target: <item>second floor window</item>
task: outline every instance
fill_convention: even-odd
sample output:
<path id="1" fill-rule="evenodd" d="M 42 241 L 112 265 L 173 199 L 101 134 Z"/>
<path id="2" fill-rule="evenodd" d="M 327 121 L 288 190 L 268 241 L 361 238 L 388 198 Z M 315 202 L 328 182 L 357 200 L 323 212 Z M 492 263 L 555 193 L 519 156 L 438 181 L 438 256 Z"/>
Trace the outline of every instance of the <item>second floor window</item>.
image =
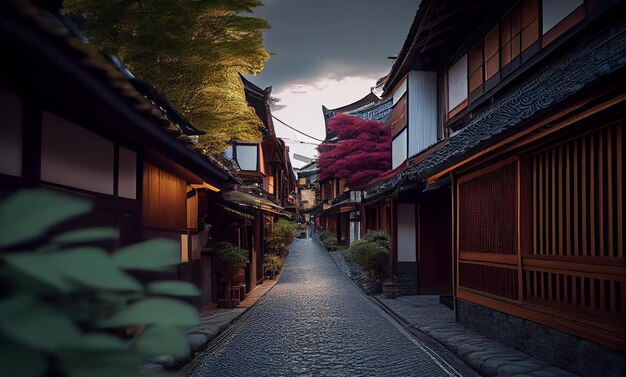
<path id="1" fill-rule="evenodd" d="M 468 73 L 467 59 L 467 55 L 464 55 L 448 70 L 448 111 L 450 111 L 461 105 L 467 98 L 468 94 L 467 71 Z"/>

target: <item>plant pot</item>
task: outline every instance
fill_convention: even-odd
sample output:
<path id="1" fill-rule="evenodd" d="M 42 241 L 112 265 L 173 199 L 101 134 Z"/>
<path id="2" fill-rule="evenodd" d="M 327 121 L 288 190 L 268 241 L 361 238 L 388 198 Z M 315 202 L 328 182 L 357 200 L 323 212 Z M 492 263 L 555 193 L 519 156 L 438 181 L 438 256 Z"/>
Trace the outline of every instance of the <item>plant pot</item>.
<path id="1" fill-rule="evenodd" d="M 384 282 L 382 291 L 385 297 L 391 299 L 392 299 L 397 297 L 399 292 L 399 288 L 397 284 L 393 282 Z"/>
<path id="2" fill-rule="evenodd" d="M 218 299 L 218 307 L 223 308 L 235 308 L 240 304 L 240 300 L 238 299 Z"/>

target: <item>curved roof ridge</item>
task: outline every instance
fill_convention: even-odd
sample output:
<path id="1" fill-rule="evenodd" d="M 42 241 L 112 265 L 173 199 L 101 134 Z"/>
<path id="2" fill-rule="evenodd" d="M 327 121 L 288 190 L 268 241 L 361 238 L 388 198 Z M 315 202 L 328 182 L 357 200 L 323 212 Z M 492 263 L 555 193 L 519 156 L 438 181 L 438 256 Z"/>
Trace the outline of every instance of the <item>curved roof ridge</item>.
<path id="1" fill-rule="evenodd" d="M 364 106 L 371 103 L 376 103 L 381 100 L 377 95 L 371 92 L 362 98 L 350 104 L 340 107 L 332 109 L 326 108 L 328 107 L 322 106 L 324 113 L 333 112 L 345 112 L 355 110 Z"/>

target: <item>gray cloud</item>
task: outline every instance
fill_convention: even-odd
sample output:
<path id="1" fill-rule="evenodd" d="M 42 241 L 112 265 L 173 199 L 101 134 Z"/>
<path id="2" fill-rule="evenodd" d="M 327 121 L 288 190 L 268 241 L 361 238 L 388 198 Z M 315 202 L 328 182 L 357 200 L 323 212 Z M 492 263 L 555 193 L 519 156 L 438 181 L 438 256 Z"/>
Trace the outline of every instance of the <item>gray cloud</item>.
<path id="1" fill-rule="evenodd" d="M 271 85 L 277 90 L 291 83 L 305 82 L 320 77 L 332 77 L 339 78 L 351 75 L 360 75 L 376 73 L 382 75 L 387 73 L 393 62 L 386 57 L 397 55 L 405 39 L 419 4 L 418 0 L 267 0 L 265 7 L 256 9 L 254 15 L 266 19 L 273 27 L 264 34 L 264 43 L 269 52 L 274 53 L 259 76 L 251 78 L 254 83 L 262 87 Z"/>

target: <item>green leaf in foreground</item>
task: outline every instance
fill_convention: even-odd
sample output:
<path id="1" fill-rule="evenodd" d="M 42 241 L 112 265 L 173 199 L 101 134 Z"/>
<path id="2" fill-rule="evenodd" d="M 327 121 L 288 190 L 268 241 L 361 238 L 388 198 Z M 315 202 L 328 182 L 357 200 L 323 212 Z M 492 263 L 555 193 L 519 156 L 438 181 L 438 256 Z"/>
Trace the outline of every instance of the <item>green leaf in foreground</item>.
<path id="1" fill-rule="evenodd" d="M 88 334 L 85 334 L 78 338 L 76 340 L 69 344 L 67 348 L 85 351 L 95 351 L 100 352 L 123 351 L 128 349 L 130 345 L 129 341 L 124 341 L 116 336 L 104 333 L 92 333 Z"/>
<path id="2" fill-rule="evenodd" d="M 74 288 L 71 283 L 65 280 L 57 265 L 53 262 L 52 258 L 48 255 L 25 253 L 5 254 L 1 259 L 6 263 L 6 268 L 11 270 L 12 275 L 21 277 L 14 280 L 23 280 L 29 278 L 44 284 L 62 292 L 66 292 L 70 291 Z"/>
<path id="3" fill-rule="evenodd" d="M 64 314 L 55 308 L 26 295 L 16 295 L 4 300 L 0 301 L 0 333 L 18 343 L 37 349 L 52 352 L 58 351 L 63 346 L 73 342 L 79 337 L 79 331 L 75 324 Z"/>
<path id="4" fill-rule="evenodd" d="M 109 255 L 102 250 L 90 247 L 83 247 L 69 250 L 49 255 L 58 265 L 67 279 L 77 282 L 85 286 L 98 289 L 121 290 L 125 290 L 136 291 L 141 290 L 141 286 L 138 282 L 116 266 Z"/>
<path id="5" fill-rule="evenodd" d="M 125 269 L 148 270 L 162 270 L 177 264 L 180 262 L 180 244 L 174 241 L 165 239 L 155 239 L 131 245 L 118 250 L 113 255 L 113 261 L 120 267 Z"/>
<path id="6" fill-rule="evenodd" d="M 147 284 L 147 290 L 150 294 L 157 295 L 184 296 L 190 297 L 194 297 L 200 295 L 200 292 L 196 286 L 190 283 L 179 281 L 158 281 Z"/>
<path id="7" fill-rule="evenodd" d="M 96 242 L 114 240 L 118 238 L 118 231 L 112 228 L 102 227 L 100 228 L 92 228 L 80 229 L 67 232 L 54 237 L 51 241 L 54 243 L 69 244 Z"/>
<path id="8" fill-rule="evenodd" d="M 184 332 L 178 328 L 169 326 L 153 326 L 146 329 L 138 338 L 134 346 L 139 352 L 150 356 L 161 355 L 184 356 L 188 355 L 190 351 L 188 341 Z"/>
<path id="9" fill-rule="evenodd" d="M 194 308 L 186 304 L 176 300 L 163 298 L 149 298 L 134 303 L 116 313 L 108 319 L 102 321 L 99 325 L 104 328 L 129 327 L 139 325 L 154 325 L 173 326 L 190 327 L 198 324 L 199 320 L 199 316 Z"/>
<path id="10" fill-rule="evenodd" d="M 51 191 L 40 189 L 34 190 L 23 190 L 0 202 L 0 249 L 36 239 L 52 227 L 66 220 L 89 212 L 93 206 L 89 202 Z"/>
<path id="11" fill-rule="evenodd" d="M 0 336 L 0 376 L 13 376 L 34 377 L 43 375 L 47 367 L 45 357 L 40 353 L 30 348 L 25 347 Z"/>

